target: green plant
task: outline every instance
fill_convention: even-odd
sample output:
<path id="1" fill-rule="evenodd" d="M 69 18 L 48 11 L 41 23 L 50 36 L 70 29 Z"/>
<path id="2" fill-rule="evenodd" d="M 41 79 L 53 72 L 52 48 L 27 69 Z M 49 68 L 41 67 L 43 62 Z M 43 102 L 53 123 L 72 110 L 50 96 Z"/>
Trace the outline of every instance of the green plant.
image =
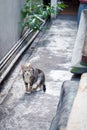
<path id="1" fill-rule="evenodd" d="M 51 14 L 55 14 L 55 8 L 54 6 L 50 6 L 50 4 L 48 5 L 44 5 L 39 1 L 41 0 L 25 0 L 24 6 L 23 7 L 21 11 L 22 17 L 23 21 L 22 19 L 22 25 L 24 29 L 25 27 L 35 30 L 39 30 L 41 29 L 40 26 L 45 20 L 46 19 L 48 19 Z M 66 8 L 66 5 L 62 2 L 60 2 L 57 4 L 57 8 L 60 10 L 64 10 L 62 9 Z"/>

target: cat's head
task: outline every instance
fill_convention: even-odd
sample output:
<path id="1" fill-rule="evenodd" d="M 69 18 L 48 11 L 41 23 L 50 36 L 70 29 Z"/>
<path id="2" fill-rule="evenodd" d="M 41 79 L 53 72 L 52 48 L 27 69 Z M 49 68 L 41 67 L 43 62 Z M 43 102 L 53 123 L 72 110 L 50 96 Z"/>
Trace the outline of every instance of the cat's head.
<path id="1" fill-rule="evenodd" d="M 33 76 L 34 72 L 34 70 L 31 63 L 28 65 L 21 65 L 22 73 L 23 71 L 24 76 L 28 76 L 29 77 Z"/>

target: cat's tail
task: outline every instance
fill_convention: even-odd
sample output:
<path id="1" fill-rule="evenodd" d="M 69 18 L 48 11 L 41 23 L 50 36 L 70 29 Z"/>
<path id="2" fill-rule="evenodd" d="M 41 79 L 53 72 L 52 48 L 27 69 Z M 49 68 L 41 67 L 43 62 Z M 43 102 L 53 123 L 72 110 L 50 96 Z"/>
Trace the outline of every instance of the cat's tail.
<path id="1" fill-rule="evenodd" d="M 46 85 L 44 83 L 43 87 L 43 91 L 46 92 Z"/>

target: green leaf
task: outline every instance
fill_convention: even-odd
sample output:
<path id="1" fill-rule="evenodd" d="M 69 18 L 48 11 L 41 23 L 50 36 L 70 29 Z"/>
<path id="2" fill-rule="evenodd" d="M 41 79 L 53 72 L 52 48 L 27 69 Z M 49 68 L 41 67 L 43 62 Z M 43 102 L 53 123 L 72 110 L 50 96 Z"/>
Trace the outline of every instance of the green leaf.
<path id="1" fill-rule="evenodd" d="M 64 8 L 69 7 L 67 5 L 62 2 L 58 2 L 57 7 L 61 10 L 62 9 L 66 9 Z"/>
<path id="2" fill-rule="evenodd" d="M 21 11 L 22 19 L 23 17 L 22 26 L 25 27 L 25 26 L 30 28 L 34 30 L 38 30 L 39 29 L 40 31 L 40 26 L 43 21 L 44 23 L 44 19 L 48 19 L 48 18 L 51 14 L 55 14 L 56 13 L 55 8 L 55 6 L 50 6 L 50 3 L 49 5 L 45 5 L 45 7 L 41 2 L 41 0 L 33 0 L 35 1 L 31 0 L 33 1 L 29 0 L 25 0 L 25 2 Z M 57 7 L 59 10 L 62 10 L 68 6 L 66 5 L 62 2 L 58 2 Z"/>

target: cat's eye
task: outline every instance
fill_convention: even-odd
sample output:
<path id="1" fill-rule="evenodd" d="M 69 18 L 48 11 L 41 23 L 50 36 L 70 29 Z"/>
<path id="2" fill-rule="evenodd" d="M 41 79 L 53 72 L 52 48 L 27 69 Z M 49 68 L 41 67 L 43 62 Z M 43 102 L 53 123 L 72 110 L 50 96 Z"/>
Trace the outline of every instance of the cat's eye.
<path id="1" fill-rule="evenodd" d="M 34 71 L 31 67 L 30 72 L 31 73 L 35 72 Z"/>

